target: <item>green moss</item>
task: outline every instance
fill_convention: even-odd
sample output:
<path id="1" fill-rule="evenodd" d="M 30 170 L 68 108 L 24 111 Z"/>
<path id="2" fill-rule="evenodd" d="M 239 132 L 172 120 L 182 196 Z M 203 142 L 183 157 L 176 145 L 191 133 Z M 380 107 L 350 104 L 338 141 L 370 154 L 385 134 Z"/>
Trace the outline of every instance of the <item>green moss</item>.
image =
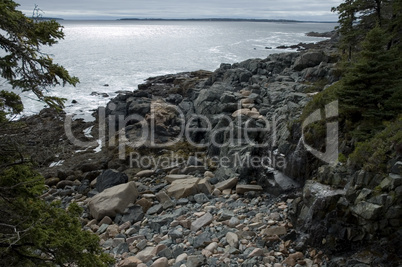
<path id="1" fill-rule="evenodd" d="M 307 143 L 312 146 L 316 149 L 320 151 L 326 150 L 325 149 L 325 141 L 327 133 L 326 132 L 326 126 L 325 121 L 320 121 L 309 124 L 304 130 L 304 138 Z"/>
<path id="2" fill-rule="evenodd" d="M 377 196 L 381 194 L 382 192 L 382 187 L 379 185 L 375 187 L 373 191 L 374 191 L 374 196 Z"/>
<path id="3" fill-rule="evenodd" d="M 389 196 L 391 197 L 392 203 L 393 204 L 398 200 L 398 196 L 395 191 L 391 191 L 390 193 L 389 191 Z"/>
<path id="4" fill-rule="evenodd" d="M 301 117 L 300 116 L 300 121 L 303 121 L 314 112 L 317 110 L 321 110 L 324 111 L 326 105 L 336 100 L 337 100 L 337 90 L 339 90 L 340 84 L 339 82 L 330 86 L 323 91 L 314 96 L 313 98 L 306 106 L 303 110 Z"/>
<path id="5" fill-rule="evenodd" d="M 303 91 L 306 93 L 310 93 L 319 92 L 323 91 L 324 87 L 329 83 L 327 79 L 325 78 L 323 79 L 321 79 L 315 82 L 310 83 L 306 83 L 306 85 L 310 85 Z"/>
<path id="6" fill-rule="evenodd" d="M 395 146 L 402 144 L 402 117 L 391 123 L 386 123 L 387 127 L 382 131 L 377 134 L 372 138 L 364 142 L 357 143 L 354 152 L 350 155 L 351 163 L 356 166 L 363 168 L 368 171 L 374 171 L 378 172 L 387 173 L 387 163 L 391 158 L 396 157 L 396 153 Z"/>
<path id="7" fill-rule="evenodd" d="M 341 152 L 338 156 L 338 162 L 343 163 L 343 164 L 347 162 L 347 157 L 342 153 Z"/>

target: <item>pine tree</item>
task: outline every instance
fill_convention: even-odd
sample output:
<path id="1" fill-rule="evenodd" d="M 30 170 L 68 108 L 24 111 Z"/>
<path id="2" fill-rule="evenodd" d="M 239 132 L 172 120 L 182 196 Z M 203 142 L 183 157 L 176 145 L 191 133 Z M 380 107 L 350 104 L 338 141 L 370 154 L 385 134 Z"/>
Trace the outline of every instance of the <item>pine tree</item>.
<path id="1" fill-rule="evenodd" d="M 55 44 L 64 37 L 61 25 L 54 20 L 48 21 L 28 18 L 21 12 L 17 10 L 18 4 L 11 0 L 0 0 L 0 28 L 2 31 L 0 34 L 0 48 L 2 51 L 0 58 L 0 75 L 14 88 L 18 88 L 24 91 L 31 91 L 37 96 L 39 100 L 48 104 L 49 106 L 58 108 L 63 107 L 63 99 L 46 95 L 47 88 L 52 86 L 70 84 L 74 85 L 79 82 L 78 78 L 70 76 L 68 72 L 64 67 L 54 63 L 52 58 L 48 55 L 41 52 L 42 46 L 51 46 Z M 7 112 L 8 104 L 11 104 L 11 111 L 16 112 L 21 111 L 21 107 L 16 108 L 16 102 L 7 101 L 11 98 L 19 98 L 16 94 L 8 90 L 2 90 L 0 100 L 0 114 L 4 116 Z"/>
<path id="2" fill-rule="evenodd" d="M 387 120 L 392 118 L 402 110 L 398 106 L 401 99 L 395 99 L 400 92 L 401 74 L 401 56 L 396 49 L 387 50 L 387 44 L 390 37 L 384 30 L 377 26 L 368 33 L 365 39 L 362 43 L 362 50 L 358 55 L 357 59 L 347 71 L 342 81 L 342 86 L 338 93 L 341 105 L 341 109 L 344 117 L 353 124 L 355 129 L 359 124 L 359 133 L 370 134 L 382 126 L 382 121 Z"/>
<path id="3" fill-rule="evenodd" d="M 393 1 L 390 5 L 391 8 L 388 11 L 389 22 L 387 24 L 387 30 L 391 35 L 391 39 L 388 45 L 388 49 L 392 49 L 390 48 L 399 45 L 399 49 L 402 49 L 402 47 L 400 44 L 402 40 L 401 41 L 402 31 L 402 1 Z"/>
<path id="4" fill-rule="evenodd" d="M 7 266 L 102 266 L 106 266 L 114 261 L 103 252 L 99 245 L 99 238 L 92 233 L 82 230 L 81 223 L 79 217 L 82 211 L 76 204 L 71 204 L 67 211 L 59 207 L 60 203 L 49 204 L 38 198 L 44 189 L 43 178 L 27 164 L 17 164 L 0 170 L 0 266 Z"/>
<path id="5" fill-rule="evenodd" d="M 361 43 L 369 31 L 379 25 L 379 27 L 384 29 L 388 32 L 395 30 L 395 20 L 400 17 L 400 9 L 401 1 L 387 0 L 346 0 L 337 7 L 332 8 L 332 12 L 337 12 L 339 15 L 339 23 L 338 30 L 341 35 L 341 41 L 339 45 L 341 50 L 348 55 L 348 60 L 350 61 L 355 53 L 361 50 Z"/>
<path id="6" fill-rule="evenodd" d="M 357 5 L 354 0 L 347 0 L 336 8 L 334 7 L 332 8 L 332 12 L 338 12 L 339 16 L 339 20 L 338 21 L 340 25 L 337 27 L 338 31 L 341 35 L 342 39 L 339 45 L 341 50 L 348 55 L 348 59 L 351 60 L 352 54 L 355 49 L 355 47 L 358 43 L 358 39 L 359 34 L 355 30 L 354 25 L 357 19 L 357 15 L 358 9 Z"/>

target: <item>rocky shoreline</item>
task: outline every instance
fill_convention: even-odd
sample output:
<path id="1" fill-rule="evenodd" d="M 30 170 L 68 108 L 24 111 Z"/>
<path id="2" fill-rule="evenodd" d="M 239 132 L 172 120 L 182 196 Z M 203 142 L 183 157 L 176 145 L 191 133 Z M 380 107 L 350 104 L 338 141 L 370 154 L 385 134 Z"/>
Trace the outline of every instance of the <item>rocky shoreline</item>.
<path id="1" fill-rule="evenodd" d="M 391 266 L 398 266 L 400 259 L 401 177 L 400 159 L 393 160 L 393 173 L 376 183 L 379 178 L 362 170 L 352 170 L 341 164 L 332 167 L 315 158 L 302 145 L 301 123 L 299 119 L 303 109 L 313 96 L 338 80 L 336 68 L 335 38 L 303 52 L 275 54 L 263 59 L 252 59 L 234 64 L 222 64 L 215 72 L 199 71 L 151 77 L 135 91 L 120 94 L 97 112 L 95 122 L 71 121 L 70 117 L 44 109 L 39 115 L 23 119 L 28 128 L 14 135 L 23 140 L 46 179 L 49 190 L 41 197 L 47 201 L 61 200 L 65 208 L 72 202 L 76 202 L 86 210 L 82 216 L 83 229 L 100 235 L 102 248 L 116 258 L 118 266 Z M 247 133 L 241 131 L 248 127 L 252 129 Z M 189 135 L 181 135 L 184 127 Z"/>

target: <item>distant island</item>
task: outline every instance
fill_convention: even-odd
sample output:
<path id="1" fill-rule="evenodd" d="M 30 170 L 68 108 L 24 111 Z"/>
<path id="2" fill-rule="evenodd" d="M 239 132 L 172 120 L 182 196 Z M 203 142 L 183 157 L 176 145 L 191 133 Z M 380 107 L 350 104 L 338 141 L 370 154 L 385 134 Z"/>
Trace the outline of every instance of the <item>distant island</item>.
<path id="1" fill-rule="evenodd" d="M 334 21 L 302 21 L 298 20 L 278 19 L 255 19 L 233 18 L 186 18 L 182 19 L 166 18 L 121 18 L 113 20 L 122 21 L 205 21 L 228 22 L 266 22 L 289 23 L 338 23 Z M 50 17 L 31 17 L 31 19 L 42 20 L 52 20 L 61 21 L 65 20 L 64 18 Z M 83 20 L 81 19 L 66 19 L 69 20 Z M 94 19 L 103 21 L 105 19 Z"/>
<path id="2" fill-rule="evenodd" d="M 65 20 L 62 18 L 48 17 L 31 17 L 31 19 L 42 20 Z"/>
<path id="3" fill-rule="evenodd" d="M 305 23 L 309 22 L 320 23 L 335 23 L 337 22 L 327 21 L 300 21 L 296 20 L 278 19 L 253 19 L 231 18 L 198 18 L 178 19 L 174 19 L 154 18 L 122 18 L 117 20 L 126 20 L 147 21 L 219 21 L 240 22 L 271 22 L 292 23 Z"/>

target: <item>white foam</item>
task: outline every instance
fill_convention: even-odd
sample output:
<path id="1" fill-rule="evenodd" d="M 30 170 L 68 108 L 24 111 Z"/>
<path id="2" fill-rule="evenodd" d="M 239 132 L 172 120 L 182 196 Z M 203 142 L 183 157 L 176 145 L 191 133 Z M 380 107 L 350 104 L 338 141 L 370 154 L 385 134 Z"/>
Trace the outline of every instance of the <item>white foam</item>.
<path id="1" fill-rule="evenodd" d="M 97 147 L 92 150 L 96 153 L 97 153 L 101 152 L 102 148 L 102 140 L 100 139 L 97 140 L 98 144 L 98 147 Z"/>
<path id="2" fill-rule="evenodd" d="M 64 162 L 64 160 L 59 160 L 61 161 L 53 162 L 49 165 L 50 168 L 58 166 L 61 166 Z"/>
<path id="3" fill-rule="evenodd" d="M 89 138 L 93 138 L 92 134 L 91 133 L 92 130 L 94 126 L 90 126 L 92 127 L 89 127 L 83 130 L 83 132 L 85 136 L 85 137 Z"/>

